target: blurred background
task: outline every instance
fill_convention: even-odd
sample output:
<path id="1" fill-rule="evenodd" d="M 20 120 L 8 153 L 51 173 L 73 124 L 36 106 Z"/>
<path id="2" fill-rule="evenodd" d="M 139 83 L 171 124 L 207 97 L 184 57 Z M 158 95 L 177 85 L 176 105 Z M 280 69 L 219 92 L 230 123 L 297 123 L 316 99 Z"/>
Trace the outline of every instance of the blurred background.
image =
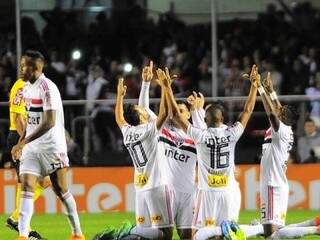
<path id="1" fill-rule="evenodd" d="M 269 70 L 281 102 L 293 104 L 299 110 L 300 118 L 294 129 L 295 143 L 289 162 L 293 164 L 320 163 L 320 134 L 318 130 L 320 122 L 320 1 L 316 0 L 240 0 L 48 0 L 44 1 L 32 0 L 0 0 L 0 156 L 4 148 L 8 131 L 8 109 L 7 105 L 9 90 L 17 78 L 17 60 L 26 49 L 37 49 L 45 55 L 47 61 L 45 71 L 46 76 L 55 82 L 59 88 L 64 101 L 65 119 L 69 155 L 72 166 L 89 167 L 114 166 L 132 166 L 131 160 L 122 143 L 122 137 L 114 118 L 114 108 L 117 78 L 123 76 L 128 87 L 127 96 L 129 102 L 137 102 L 141 83 L 141 68 L 153 60 L 158 67 L 167 66 L 178 78 L 174 83 L 174 90 L 177 98 L 185 98 L 194 90 L 202 92 L 207 98 L 207 102 L 220 101 L 227 107 L 227 121 L 230 125 L 236 120 L 242 108 L 251 83 L 241 78 L 242 73 L 248 73 L 253 63 L 257 64 L 263 78 Z M 247 128 L 236 149 L 236 164 L 259 164 L 264 134 L 269 125 L 260 100 Z M 157 113 L 160 93 L 160 89 L 153 83 L 150 92 L 152 107 Z M 1 163 L 2 166 L 8 167 L 7 163 Z"/>
<path id="2" fill-rule="evenodd" d="M 159 67 L 168 66 L 172 73 L 179 76 L 174 85 L 176 96 L 182 98 L 188 96 L 192 90 L 200 91 L 207 97 L 212 97 L 208 101 L 221 100 L 228 109 L 228 123 L 234 122 L 243 107 L 244 98 L 238 97 L 248 95 L 249 82 L 241 78 L 241 74 L 249 71 L 252 64 L 257 64 L 262 75 L 270 71 L 278 95 L 305 95 L 281 98 L 295 105 L 301 113 L 299 122 L 296 127 L 296 146 L 293 151 L 291 161 L 295 163 L 318 162 L 320 155 L 320 137 L 317 132 L 320 114 L 320 99 L 313 98 L 320 93 L 320 73 L 319 62 L 320 32 L 316 30 L 320 27 L 320 1 L 262 0 L 258 1 L 244 0 L 240 2 L 235 0 L 198 1 L 192 0 L 135 0 L 49 0 L 45 1 L 27 0 L 16 1 L 0 1 L 0 99 L 1 103 L 0 118 L 0 153 L 4 146 L 8 127 L 8 109 L 6 105 L 10 88 L 17 78 L 17 59 L 25 49 L 36 49 L 41 51 L 47 59 L 45 74 L 57 84 L 64 100 L 91 100 L 89 101 L 65 101 L 65 115 L 66 129 L 69 133 L 70 156 L 73 164 L 81 166 L 124 165 L 130 164 L 129 156 L 123 148 L 121 135 L 115 123 L 113 112 L 117 78 L 124 75 L 129 90 L 126 98 L 133 99 L 138 98 L 141 82 L 140 69 L 152 59 Z M 259 163 L 264 130 L 268 128 L 268 122 L 261 104 L 257 104 L 256 110 L 245 134 L 238 145 L 237 163 Z M 158 98 L 161 91 L 153 84 L 149 97 Z M 106 158 L 105 154 L 111 152 L 114 158 Z M 309 149 L 299 149 L 299 142 Z M 159 102 L 155 100 L 155 112 Z"/>

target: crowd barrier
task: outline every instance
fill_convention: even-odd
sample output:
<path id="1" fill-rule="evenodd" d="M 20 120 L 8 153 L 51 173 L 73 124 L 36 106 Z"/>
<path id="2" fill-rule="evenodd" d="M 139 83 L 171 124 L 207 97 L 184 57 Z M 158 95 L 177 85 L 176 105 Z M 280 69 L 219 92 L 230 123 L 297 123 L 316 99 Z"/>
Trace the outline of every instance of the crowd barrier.
<path id="1" fill-rule="evenodd" d="M 68 181 L 72 192 L 76 200 L 80 212 L 130 211 L 134 211 L 135 197 L 133 181 L 133 167 L 94 167 L 92 168 L 73 168 L 68 171 Z M 289 165 L 287 171 L 290 187 L 289 208 L 302 209 L 320 209 L 320 164 L 308 164 L 304 165 Z M 254 210 L 259 208 L 259 165 L 239 165 L 237 173 L 237 177 L 241 187 L 242 197 L 242 209 Z M 14 170 L 0 169 L 0 213 L 10 213 L 14 208 L 15 200 L 16 178 Z M 52 213 L 61 212 L 61 205 L 50 188 L 44 192 L 43 197 L 40 197 L 35 206 L 36 212 L 43 213 Z"/>

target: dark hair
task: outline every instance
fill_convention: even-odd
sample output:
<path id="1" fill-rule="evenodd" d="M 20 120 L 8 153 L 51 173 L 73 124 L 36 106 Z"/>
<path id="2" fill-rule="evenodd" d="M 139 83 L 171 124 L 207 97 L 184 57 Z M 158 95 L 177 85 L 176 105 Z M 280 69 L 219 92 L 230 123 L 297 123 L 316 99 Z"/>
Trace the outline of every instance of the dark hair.
<path id="1" fill-rule="evenodd" d="M 135 126 L 139 125 L 140 121 L 140 118 L 138 113 L 136 109 L 134 104 L 125 104 L 124 107 L 124 117 L 125 119 L 130 125 Z"/>
<path id="2" fill-rule="evenodd" d="M 295 107 L 291 105 L 284 105 L 283 108 L 282 113 L 284 116 L 284 117 L 289 125 L 294 125 L 297 121 L 299 118 L 298 112 L 297 111 Z"/>
<path id="3" fill-rule="evenodd" d="M 43 55 L 43 54 L 38 51 L 32 50 L 28 50 L 22 55 L 30 58 L 32 58 L 30 59 L 34 62 L 38 60 L 41 60 L 43 63 L 45 60 L 45 59 Z"/>
<path id="4" fill-rule="evenodd" d="M 315 123 L 313 119 L 309 117 L 308 116 L 305 120 L 305 124 L 307 122 L 311 122 Z"/>
<path id="5" fill-rule="evenodd" d="M 225 118 L 225 108 L 221 102 L 214 102 L 208 109 L 209 111 L 209 108 L 211 112 L 212 110 L 212 113 L 217 110 L 220 110 L 222 114 L 223 118 Z"/>
<path id="6" fill-rule="evenodd" d="M 184 105 L 185 105 L 189 112 L 190 110 L 190 106 L 188 102 L 183 100 L 178 100 L 176 101 L 177 105 L 183 104 Z"/>

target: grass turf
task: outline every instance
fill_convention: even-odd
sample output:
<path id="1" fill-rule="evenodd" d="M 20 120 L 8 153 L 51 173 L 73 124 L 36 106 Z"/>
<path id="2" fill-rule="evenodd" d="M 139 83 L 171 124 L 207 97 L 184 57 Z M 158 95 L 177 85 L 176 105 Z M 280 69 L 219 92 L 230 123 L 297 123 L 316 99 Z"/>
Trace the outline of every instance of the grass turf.
<path id="1" fill-rule="evenodd" d="M 32 227 L 40 233 L 48 240 L 65 240 L 70 238 L 70 229 L 66 217 L 61 214 L 38 214 L 33 216 L 32 223 Z M 93 214 L 85 213 L 80 215 L 81 224 L 87 240 L 91 240 L 96 233 L 103 230 L 106 226 L 111 225 L 116 227 L 120 226 L 123 220 L 127 219 L 134 223 L 134 214 L 130 213 L 105 213 Z M 312 211 L 292 210 L 288 212 L 287 219 L 287 223 L 292 223 L 306 220 L 314 217 L 318 215 L 319 211 Z M 12 240 L 17 237 L 17 233 L 4 226 L 8 215 L 0 215 L 0 240 Z M 240 217 L 239 223 L 247 224 L 255 218 L 259 218 L 259 214 L 254 211 L 242 211 Z M 320 236 L 309 236 L 302 239 L 320 239 Z M 175 232 L 174 239 L 179 239 Z M 252 239 L 263 239 L 261 238 L 249 238 Z"/>

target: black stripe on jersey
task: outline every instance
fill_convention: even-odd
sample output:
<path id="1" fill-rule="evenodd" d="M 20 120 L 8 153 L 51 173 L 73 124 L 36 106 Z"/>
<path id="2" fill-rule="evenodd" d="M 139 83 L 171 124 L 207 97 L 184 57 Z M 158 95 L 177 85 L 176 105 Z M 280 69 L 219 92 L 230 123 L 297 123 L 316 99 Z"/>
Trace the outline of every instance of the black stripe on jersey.
<path id="1" fill-rule="evenodd" d="M 168 139 L 164 137 L 160 136 L 159 139 L 159 141 L 166 143 L 174 147 L 176 147 L 182 150 L 188 151 L 193 153 L 196 154 L 197 154 L 196 149 L 192 147 L 188 146 L 185 146 L 183 145 L 179 147 L 173 142 Z"/>
<path id="2" fill-rule="evenodd" d="M 26 111 L 31 112 L 43 112 L 43 107 L 30 107 L 28 110 L 26 107 Z"/>
<path id="3" fill-rule="evenodd" d="M 271 143 L 272 141 L 272 139 L 270 138 L 265 140 L 264 139 L 264 143 Z"/>

